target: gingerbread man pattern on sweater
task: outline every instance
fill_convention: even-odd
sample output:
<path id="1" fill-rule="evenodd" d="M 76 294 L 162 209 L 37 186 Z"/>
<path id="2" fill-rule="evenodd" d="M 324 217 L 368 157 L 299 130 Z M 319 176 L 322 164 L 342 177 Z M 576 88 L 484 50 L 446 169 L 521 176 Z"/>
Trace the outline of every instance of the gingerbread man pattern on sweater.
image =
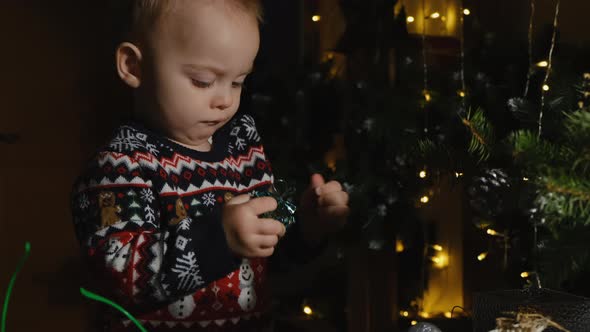
<path id="1" fill-rule="evenodd" d="M 267 269 L 265 259 L 240 259 L 233 256 L 227 245 L 221 222 L 221 206 L 234 196 L 258 190 L 267 190 L 272 186 L 273 178 L 271 166 L 265 155 L 253 118 L 249 115 L 239 114 L 214 134 L 212 149 L 208 152 L 195 151 L 177 144 L 137 124 L 123 126 L 117 129 L 110 143 L 98 153 L 88 165 L 74 187 L 72 207 L 75 230 L 84 252 L 100 281 L 99 293 L 112 296 L 131 312 L 151 331 L 231 331 L 253 326 L 268 309 L 267 291 L 264 287 Z M 107 322 L 106 331 L 122 331 L 133 326 L 115 313 Z"/>

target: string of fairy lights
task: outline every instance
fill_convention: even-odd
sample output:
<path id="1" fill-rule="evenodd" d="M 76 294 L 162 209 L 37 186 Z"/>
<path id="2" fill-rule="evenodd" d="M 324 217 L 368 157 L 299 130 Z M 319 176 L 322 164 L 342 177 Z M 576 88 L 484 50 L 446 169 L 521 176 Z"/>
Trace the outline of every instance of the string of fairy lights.
<path id="1" fill-rule="evenodd" d="M 538 134 L 541 135 L 542 129 L 543 112 L 546 94 L 550 90 L 549 81 L 552 69 L 558 24 L 560 0 L 556 0 L 555 13 L 553 23 L 553 32 L 550 49 L 547 60 L 543 60 L 533 63 L 533 41 L 535 10 L 535 0 L 530 0 L 530 16 L 528 34 L 528 50 L 529 68 L 527 74 L 524 92 L 524 97 L 528 96 L 533 72 L 535 68 L 546 71 L 541 88 L 541 104 L 538 122 Z M 426 0 L 421 0 L 421 14 L 424 19 L 420 35 L 422 48 L 423 76 L 423 97 L 422 110 L 425 114 L 423 133 L 428 134 L 428 114 L 427 105 L 433 100 L 429 85 L 429 64 L 427 54 L 427 22 L 433 22 L 437 20 L 445 21 L 448 19 L 438 10 L 426 11 Z M 457 93 L 461 99 L 462 107 L 466 111 L 468 90 L 466 85 L 465 72 L 465 17 L 472 15 L 472 10 L 463 6 L 463 0 L 459 0 L 459 16 L 460 62 L 460 74 L 461 86 Z M 434 254 L 427 257 L 436 269 L 446 269 L 449 265 L 449 257 L 442 246 L 438 244 L 428 244 L 425 250 Z M 489 236 L 499 239 L 503 244 L 503 265 L 506 269 L 508 262 L 508 253 L 510 237 L 506 232 L 502 232 L 486 227 L 484 232 Z M 434 315 L 419 309 L 416 316 L 407 310 L 400 311 L 400 316 L 405 318 L 414 317 L 428 318 Z M 534 278 L 538 286 L 542 286 L 537 271 L 524 271 L 519 275 L 524 279 Z M 431 191 L 418 199 L 419 204 L 426 205 L 431 202 L 433 192 Z M 484 261 L 490 256 L 490 250 L 479 253 L 475 258 L 479 261 Z M 417 174 L 420 179 L 426 179 L 430 174 L 425 166 Z M 396 244 L 396 251 L 401 253 L 405 250 L 403 241 L 397 239 Z M 309 305 L 305 304 L 302 309 L 305 314 L 311 317 L 314 313 Z M 408 15 L 405 22 L 409 25 L 417 23 L 416 16 Z M 323 18 L 317 13 L 311 17 L 312 21 L 317 23 Z M 454 175 L 457 179 L 463 176 L 463 172 L 456 171 Z M 451 311 L 441 314 L 447 318 L 452 318 Z M 412 325 L 418 324 L 416 320 L 411 320 Z M 524 176 L 523 181 L 530 180 Z"/>
<path id="2" fill-rule="evenodd" d="M 553 55 L 555 48 L 556 40 L 558 25 L 559 12 L 560 4 L 560 0 L 556 1 L 555 13 L 553 23 L 553 30 L 550 50 L 547 63 L 546 72 L 543 83 L 542 87 L 543 91 L 541 95 L 541 103 L 539 116 L 538 123 L 538 136 L 540 137 L 542 134 L 542 123 L 544 111 L 545 101 L 546 92 L 549 91 L 549 87 L 548 83 L 553 66 Z"/>
<path id="3" fill-rule="evenodd" d="M 560 0 L 556 1 L 555 13 L 553 23 L 553 32 L 548 59 L 533 63 L 532 45 L 533 41 L 535 6 L 535 0 L 530 0 L 531 9 L 528 35 L 529 55 L 529 65 L 531 69 L 527 73 L 527 80 L 525 86 L 525 96 L 528 95 L 529 85 L 534 66 L 546 70 L 542 86 L 541 104 L 538 123 L 540 136 L 542 132 L 542 122 L 545 97 L 550 88 L 548 84 L 552 68 L 553 56 L 556 44 L 556 38 L 558 27 Z M 465 57 L 464 34 L 464 17 L 471 15 L 471 9 L 463 7 L 462 0 L 460 3 L 460 10 L 463 14 L 460 18 L 460 27 L 459 31 L 460 45 L 460 59 L 461 63 L 460 67 L 461 89 L 458 93 L 462 99 L 463 107 L 466 107 L 466 98 L 467 93 L 465 77 Z M 424 75 L 424 81 L 425 101 L 430 102 L 430 95 L 428 91 L 428 63 L 426 59 L 425 45 L 424 41 L 426 37 L 426 23 L 422 28 Z M 485 232 L 491 236 L 503 239 L 504 244 L 504 266 L 506 266 L 508 261 L 509 235 L 489 228 Z M 436 19 L 443 18 L 438 11 L 434 11 L 428 15 L 423 12 L 424 17 L 430 19 Z M 419 198 L 419 202 L 423 204 L 428 204 L 432 198 L 428 195 L 424 195 Z M 483 261 L 488 257 L 489 252 L 485 251 L 477 255 L 477 261 Z M 425 179 L 428 175 L 427 170 L 423 169 L 418 172 L 418 178 Z M 535 271 L 528 271 L 521 274 L 522 278 L 527 278 L 532 275 L 536 275 Z M 415 16 L 407 16 L 407 23 L 411 23 L 415 22 Z M 454 172 L 457 178 L 463 176 L 463 172 Z M 424 0 L 422 0 L 422 8 L 424 11 L 425 5 Z M 434 257 L 433 262 L 439 262 L 440 260 Z M 528 181 L 528 177 L 523 177 L 523 181 Z"/>

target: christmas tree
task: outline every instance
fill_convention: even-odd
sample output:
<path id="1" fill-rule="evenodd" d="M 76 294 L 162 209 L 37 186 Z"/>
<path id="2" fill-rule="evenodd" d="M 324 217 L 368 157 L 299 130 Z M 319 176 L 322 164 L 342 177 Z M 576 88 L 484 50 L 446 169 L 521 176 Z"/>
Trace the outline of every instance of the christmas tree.
<path id="1" fill-rule="evenodd" d="M 293 79 L 285 80 L 280 73 L 263 75 L 267 84 L 254 82 L 249 106 L 257 115 L 263 136 L 279 138 L 266 144 L 277 176 L 295 184 L 300 191 L 306 187 L 309 173 L 318 171 L 342 182 L 351 196 L 352 215 L 348 229 L 336 239 L 345 254 L 345 262 L 335 259 L 325 265 L 336 264 L 340 281 L 348 278 L 348 289 L 365 285 L 355 274 L 346 274 L 346 262 L 352 265 L 359 256 L 371 261 L 371 255 L 381 255 L 382 270 L 367 269 L 368 284 L 381 285 L 381 297 L 393 288 L 397 304 L 369 300 L 360 306 L 350 293 L 345 306 L 339 298 L 329 299 L 315 289 L 316 300 L 294 298 L 292 308 L 299 310 L 301 305 L 333 308 L 325 317 L 341 317 L 346 309 L 372 310 L 373 327 L 393 328 L 376 322 L 390 320 L 390 312 L 400 312 L 403 320 L 436 315 L 449 316 L 452 306 L 438 313 L 424 311 L 424 293 L 430 291 L 428 280 L 449 269 L 448 249 L 436 242 L 444 231 L 429 219 L 428 206 L 454 191 L 464 203 L 463 220 L 469 221 L 464 233 L 465 249 L 450 265 L 463 259 L 466 278 L 486 278 L 482 280 L 467 280 L 472 290 L 519 288 L 535 281 L 529 276 L 540 275 L 543 285 L 569 290 L 578 294 L 587 293 L 576 281 L 583 280 L 582 266 L 587 265 L 587 250 L 582 248 L 588 211 L 587 152 L 578 150 L 587 139 L 587 108 L 580 109 L 576 87 L 583 70 L 576 62 L 577 48 L 557 47 L 557 25 L 515 45 L 482 29 L 477 17 L 459 3 L 460 27 L 440 37 L 425 33 L 444 23 L 445 13 L 430 11 L 419 17 L 415 10 L 387 0 L 357 1 L 338 1 L 345 24 L 342 35 L 331 49 L 320 51 L 316 44 L 306 45 L 305 56 L 298 60 Z M 316 26 L 322 23 L 321 4 L 311 4 L 303 16 L 307 34 L 317 33 Z M 388 269 L 389 264 L 394 266 L 395 278 L 385 282 L 373 275 Z M 330 289 L 327 281 L 316 288 Z M 361 247 L 374 253 L 361 254 Z M 545 114 L 539 122 L 540 109 Z M 424 29 L 416 28 L 420 21 Z"/>

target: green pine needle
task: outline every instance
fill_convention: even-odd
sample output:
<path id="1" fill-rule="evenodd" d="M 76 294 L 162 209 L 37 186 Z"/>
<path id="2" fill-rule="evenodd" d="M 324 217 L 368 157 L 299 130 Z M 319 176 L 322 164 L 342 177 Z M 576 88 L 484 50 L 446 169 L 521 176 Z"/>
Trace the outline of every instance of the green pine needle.
<path id="1" fill-rule="evenodd" d="M 534 170 L 537 169 L 552 169 L 557 165 L 562 164 L 564 160 L 567 160 L 571 154 L 567 148 L 558 146 L 541 138 L 534 132 L 525 130 L 521 130 L 512 134 L 508 139 L 513 148 L 513 155 L 519 163 L 525 166 L 525 168 Z"/>
<path id="2" fill-rule="evenodd" d="M 468 128 L 471 135 L 471 139 L 469 144 L 468 151 L 477 157 L 480 163 L 489 159 L 491 152 L 491 146 L 494 142 L 493 132 L 493 128 L 491 124 L 485 116 L 483 110 L 479 109 L 477 111 L 468 113 L 467 117 L 462 118 L 462 123 Z"/>
<path id="3" fill-rule="evenodd" d="M 590 225 L 590 182 L 586 179 L 569 174 L 564 174 L 555 176 L 547 176 L 541 179 L 539 188 L 540 192 L 537 201 L 540 208 L 547 217 L 546 220 L 551 225 L 567 223 L 572 224 Z"/>

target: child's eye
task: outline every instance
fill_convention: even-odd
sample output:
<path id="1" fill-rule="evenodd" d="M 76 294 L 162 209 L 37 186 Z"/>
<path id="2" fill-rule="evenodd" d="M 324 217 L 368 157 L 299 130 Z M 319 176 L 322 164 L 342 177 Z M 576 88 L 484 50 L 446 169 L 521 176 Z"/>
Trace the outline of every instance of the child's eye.
<path id="1" fill-rule="evenodd" d="M 244 82 L 233 82 L 232 85 L 232 87 L 237 88 L 242 88 L 244 84 Z"/>
<path id="2" fill-rule="evenodd" d="M 213 82 L 206 82 L 198 80 L 192 79 L 192 83 L 197 87 L 202 88 L 207 88 L 211 87 L 212 83 Z"/>

